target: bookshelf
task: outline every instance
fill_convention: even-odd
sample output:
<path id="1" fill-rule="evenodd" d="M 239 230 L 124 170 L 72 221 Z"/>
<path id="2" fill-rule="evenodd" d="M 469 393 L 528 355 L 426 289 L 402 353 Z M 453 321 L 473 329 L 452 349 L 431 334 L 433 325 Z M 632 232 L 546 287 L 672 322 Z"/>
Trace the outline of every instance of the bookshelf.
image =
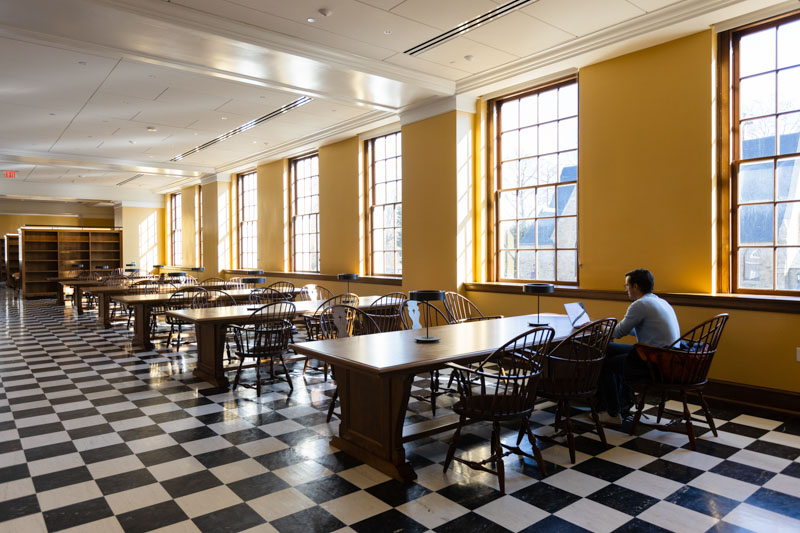
<path id="1" fill-rule="evenodd" d="M 1 236 L 0 239 L 0 283 L 4 283 L 6 280 L 5 255 L 5 236 Z"/>
<path id="2" fill-rule="evenodd" d="M 18 288 L 17 284 L 13 276 L 15 273 L 19 273 L 19 234 L 5 234 L 5 252 L 6 274 L 6 281 L 8 287 Z"/>
<path id="3" fill-rule="evenodd" d="M 107 272 L 121 268 L 122 230 L 98 228 L 31 227 L 27 226 L 20 229 L 22 268 L 22 294 L 25 298 L 48 297 L 56 297 L 60 286 L 53 278 L 79 276 L 82 272 L 103 270 Z"/>

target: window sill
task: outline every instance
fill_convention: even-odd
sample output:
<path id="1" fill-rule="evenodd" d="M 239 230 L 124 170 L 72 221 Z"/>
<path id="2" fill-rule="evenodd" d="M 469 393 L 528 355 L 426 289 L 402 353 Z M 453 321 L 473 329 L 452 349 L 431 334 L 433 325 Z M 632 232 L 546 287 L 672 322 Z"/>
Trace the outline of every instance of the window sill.
<path id="1" fill-rule="evenodd" d="M 800 297 L 720 293 L 716 294 L 692 293 L 663 293 L 656 291 L 658 295 L 673 305 L 697 307 L 736 309 L 755 311 L 800 314 Z M 593 299 L 628 302 L 628 296 L 622 291 L 596 290 L 565 286 L 556 286 L 552 297 L 576 299 Z M 522 284 L 512 283 L 465 283 L 464 288 L 468 291 L 513 294 L 523 295 L 522 290 Z"/>
<path id="2" fill-rule="evenodd" d="M 263 274 L 269 277 L 275 277 L 285 279 L 305 279 L 317 281 L 345 281 L 338 279 L 338 274 L 326 274 L 307 272 L 290 272 L 268 271 Z M 352 284 L 370 284 L 402 286 L 402 277 L 368 276 L 361 276 L 356 280 L 349 281 Z"/>

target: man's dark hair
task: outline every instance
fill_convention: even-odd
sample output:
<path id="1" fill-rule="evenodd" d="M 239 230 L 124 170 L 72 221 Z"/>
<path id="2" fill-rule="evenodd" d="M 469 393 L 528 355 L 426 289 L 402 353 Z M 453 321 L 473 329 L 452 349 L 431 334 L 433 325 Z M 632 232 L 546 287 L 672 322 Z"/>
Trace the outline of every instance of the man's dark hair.
<path id="1" fill-rule="evenodd" d="M 647 269 L 639 268 L 626 273 L 626 277 L 630 277 L 630 283 L 635 284 L 642 293 L 647 294 L 652 292 L 654 287 L 654 278 L 651 272 Z"/>

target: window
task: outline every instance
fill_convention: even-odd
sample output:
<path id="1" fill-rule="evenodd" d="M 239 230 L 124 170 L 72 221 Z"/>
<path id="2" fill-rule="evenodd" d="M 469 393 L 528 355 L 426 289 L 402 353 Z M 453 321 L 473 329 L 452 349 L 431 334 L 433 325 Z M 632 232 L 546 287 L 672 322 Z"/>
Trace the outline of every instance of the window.
<path id="1" fill-rule="evenodd" d="M 181 203 L 181 193 L 175 193 L 170 196 L 170 238 L 171 264 L 174 266 L 182 265 L 182 226 Z"/>
<path id="2" fill-rule="evenodd" d="M 251 172 L 239 176 L 237 181 L 238 227 L 238 268 L 257 268 L 257 247 L 258 243 L 257 228 L 257 172 Z"/>
<path id="3" fill-rule="evenodd" d="M 731 54 L 732 102 L 730 143 L 731 165 L 731 240 L 733 289 L 738 292 L 800 292 L 800 12 L 793 15 L 734 31 L 731 36 Z"/>
<path id="4" fill-rule="evenodd" d="M 203 225 L 202 220 L 203 216 L 202 197 L 202 186 L 197 186 L 195 193 L 195 250 L 196 266 L 203 267 Z"/>
<path id="5" fill-rule="evenodd" d="M 291 165 L 292 173 L 292 215 L 291 219 L 292 235 L 292 266 L 294 271 L 319 272 L 319 158 L 317 154 L 293 160 Z"/>
<path id="6" fill-rule="evenodd" d="M 370 263 L 370 273 L 374 275 L 402 275 L 402 177 L 401 134 L 398 132 L 366 141 L 366 151 L 368 174 L 369 205 L 368 214 L 368 240 Z"/>
<path id="7" fill-rule="evenodd" d="M 534 280 L 576 285 L 578 280 L 577 261 L 578 96 L 577 80 L 572 79 L 528 92 L 491 101 L 494 168 L 494 193 L 491 200 L 494 217 L 494 280 Z"/>

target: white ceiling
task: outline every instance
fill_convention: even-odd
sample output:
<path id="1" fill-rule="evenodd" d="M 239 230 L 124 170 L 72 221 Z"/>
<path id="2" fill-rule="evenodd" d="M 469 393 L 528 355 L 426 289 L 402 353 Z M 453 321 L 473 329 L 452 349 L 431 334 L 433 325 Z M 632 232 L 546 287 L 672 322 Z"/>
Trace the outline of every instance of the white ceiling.
<path id="1" fill-rule="evenodd" d="M 485 95 L 707 28 L 711 24 L 765 8 L 784 10 L 799 3 L 758 0 L 533 0 L 501 17 L 412 57 L 404 51 L 504 4 L 500 0 L 5 0 L 0 3 L 0 170 L 16 170 L 16 179 L 0 181 L 0 196 L 66 196 L 123 202 L 157 200 L 157 193 L 216 174 L 227 174 L 415 115 L 421 110 Z M 304 96 L 313 101 L 173 163 L 172 158 Z"/>

